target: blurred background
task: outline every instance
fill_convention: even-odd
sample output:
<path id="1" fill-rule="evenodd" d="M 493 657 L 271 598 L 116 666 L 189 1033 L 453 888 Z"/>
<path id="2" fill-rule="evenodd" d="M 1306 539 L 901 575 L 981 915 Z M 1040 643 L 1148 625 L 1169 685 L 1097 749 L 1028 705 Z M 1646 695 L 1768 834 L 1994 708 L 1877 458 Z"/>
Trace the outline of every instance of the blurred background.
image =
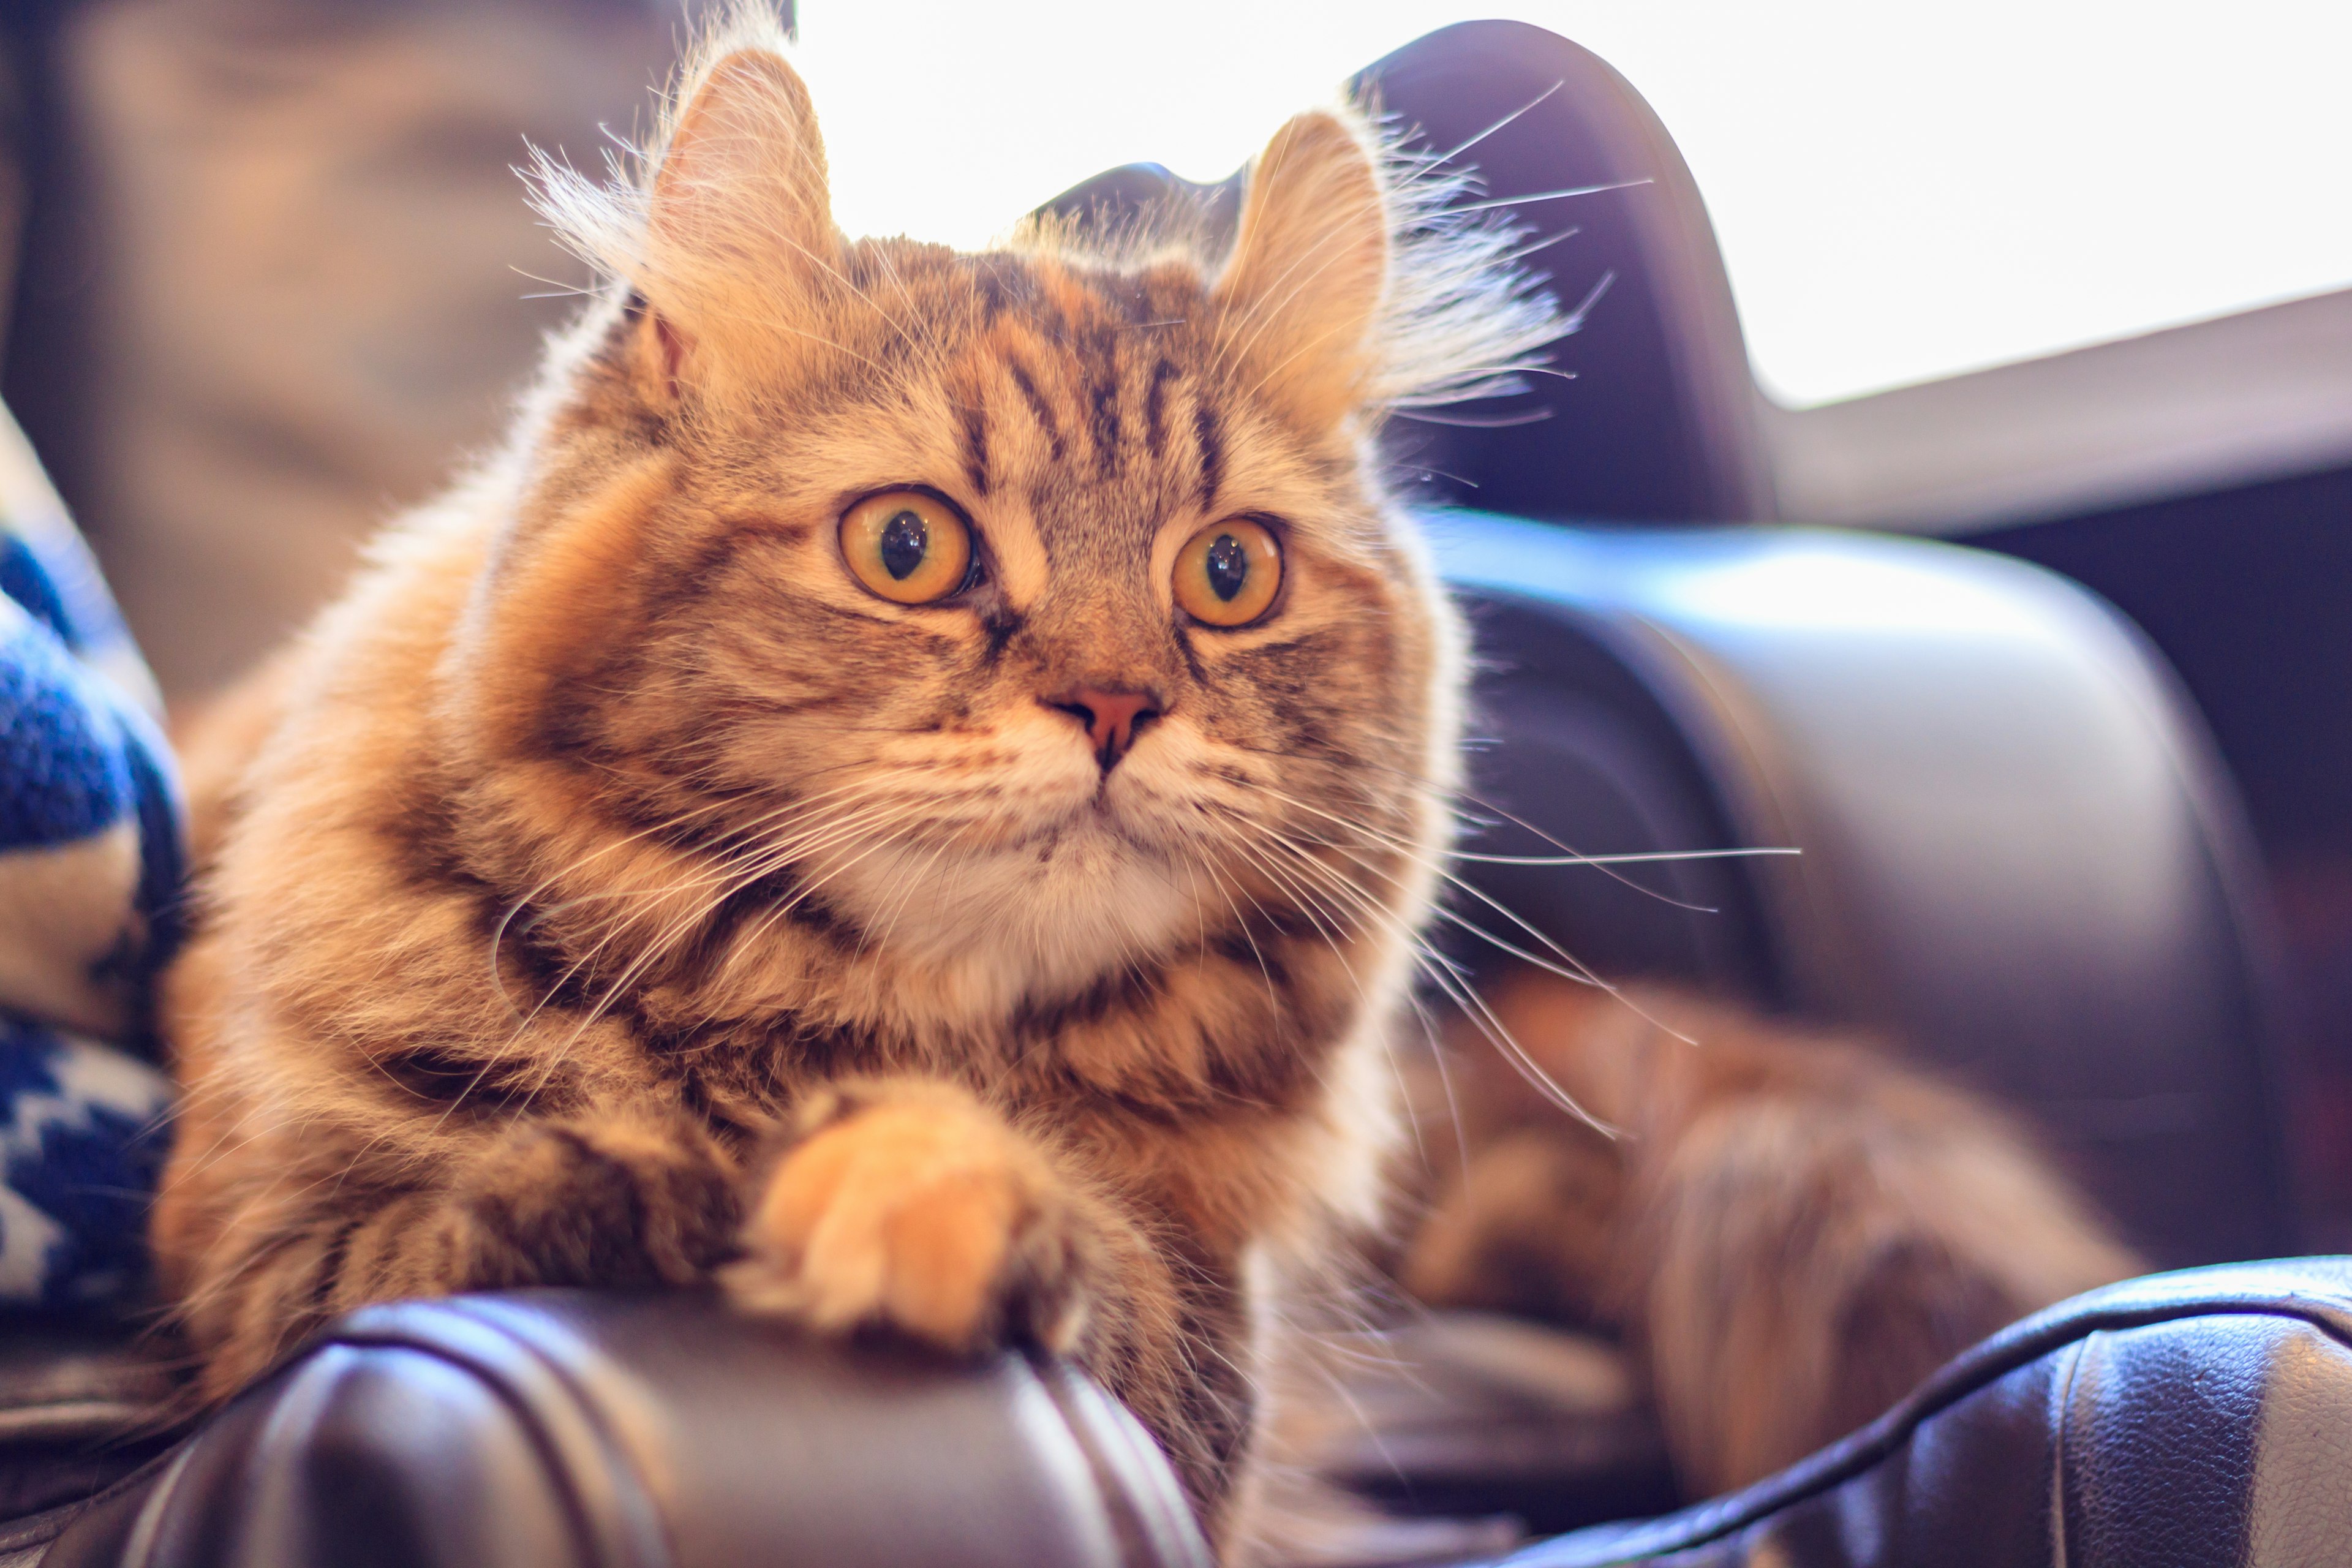
<path id="1" fill-rule="evenodd" d="M 2336 0 L 2261 0 L 2228 8 L 2097 0 L 1980 0 L 1967 6 L 1804 0 L 1764 7 L 1729 0 L 1196 1 L 1182 7 L 808 0 L 797 16 L 846 227 L 982 245 L 1020 214 L 1104 167 L 1148 159 L 1203 181 L 1235 168 L 1286 115 L 1418 34 L 1474 16 L 1509 15 L 1575 38 L 1613 64 L 1649 100 L 1687 158 L 1717 232 L 1747 337 L 1780 516 L 1949 537 L 2053 566 L 2117 604 L 2173 661 L 2245 794 L 2281 916 L 2291 1007 L 2289 1107 L 2306 1247 L 2352 1249 L 2352 8 Z M 184 701 L 218 688 L 335 591 L 366 534 L 496 434 L 542 334 L 584 279 L 527 212 L 513 168 L 535 144 L 589 166 L 628 142 L 690 21 L 671 0 L 16 0 L 0 16 L 0 267 L 5 395 L 90 535 L 168 691 Z"/>

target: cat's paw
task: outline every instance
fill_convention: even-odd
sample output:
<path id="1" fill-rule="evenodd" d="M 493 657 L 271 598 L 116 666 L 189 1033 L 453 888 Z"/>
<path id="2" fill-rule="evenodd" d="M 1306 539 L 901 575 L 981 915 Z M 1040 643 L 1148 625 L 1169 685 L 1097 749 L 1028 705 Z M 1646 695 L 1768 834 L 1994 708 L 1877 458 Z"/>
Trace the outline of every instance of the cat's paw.
<path id="1" fill-rule="evenodd" d="M 1082 1329 L 1092 1247 L 1083 1217 L 1042 1154 L 1003 1120 L 959 1092 L 942 1089 L 842 1096 L 812 1110 L 805 1136 L 788 1149 L 751 1205 L 742 1238 L 745 1256 L 721 1276 L 739 1307 L 835 1332 L 881 1324 L 949 1350 L 975 1352 L 1024 1337 L 1054 1350 L 1068 1350 Z"/>

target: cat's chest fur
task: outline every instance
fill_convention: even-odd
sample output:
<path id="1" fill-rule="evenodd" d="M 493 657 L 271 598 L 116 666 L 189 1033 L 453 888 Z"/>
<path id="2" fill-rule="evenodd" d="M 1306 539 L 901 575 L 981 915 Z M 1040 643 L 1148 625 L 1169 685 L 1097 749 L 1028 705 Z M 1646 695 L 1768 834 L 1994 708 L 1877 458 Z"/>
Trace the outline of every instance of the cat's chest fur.
<path id="1" fill-rule="evenodd" d="M 1079 986 L 1003 1001 L 986 989 L 961 992 L 930 963 L 877 948 L 866 932 L 811 901 L 779 923 L 739 939 L 757 953 L 719 951 L 687 973 L 610 1001 L 646 1073 L 724 1128 L 754 1128 L 774 1118 L 811 1084 L 853 1075 L 918 1073 L 952 1079 L 1012 1113 L 1114 1130 L 1134 1142 L 1181 1145 L 1200 1129 L 1244 1121 L 1264 1124 L 1312 1115 L 1327 1102 L 1336 1058 L 1378 1047 L 1386 1020 L 1353 975 L 1393 962 L 1370 941 L 1339 942 L 1307 922 L 1267 919 L 1222 942 L 1137 955 Z M 752 975 L 740 1008 L 730 1009 L 716 974 Z M 788 976 L 793 1003 L 778 1006 L 772 998 Z"/>

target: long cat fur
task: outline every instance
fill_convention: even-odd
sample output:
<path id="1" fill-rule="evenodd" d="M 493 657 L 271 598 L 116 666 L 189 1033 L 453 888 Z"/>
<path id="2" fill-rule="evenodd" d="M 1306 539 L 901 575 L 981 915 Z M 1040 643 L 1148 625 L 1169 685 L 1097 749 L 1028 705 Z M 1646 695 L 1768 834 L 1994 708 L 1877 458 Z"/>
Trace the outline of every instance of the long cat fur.
<path id="1" fill-rule="evenodd" d="M 1391 154 L 1352 108 L 1296 118 L 1255 161 L 1229 254 L 1163 227 L 1097 249 L 1044 225 L 989 255 L 837 232 L 811 101 L 772 19 L 746 9 L 698 49 L 640 174 L 608 187 L 544 166 L 543 209 L 611 281 L 550 356 L 503 454 L 385 534 L 353 589 L 188 744 L 204 853 L 199 932 L 167 978 L 167 1026 L 186 1094 L 152 1234 L 210 1395 L 227 1396 L 329 1317 L 372 1300 L 529 1284 L 720 1281 L 743 1308 L 835 1332 L 878 1322 L 956 1349 L 1025 1337 L 1074 1354 L 1122 1397 L 1164 1445 L 1213 1536 L 1230 1538 L 1276 1283 L 1328 1277 L 1335 1237 L 1375 1222 L 1397 1115 L 1385 1054 L 1450 823 L 1463 638 L 1410 527 L 1381 487 L 1372 443 L 1387 409 L 1494 387 L 1564 325 L 1509 261 L 1506 230 L 1444 216 L 1445 183 Z M 974 521 L 983 580 L 938 606 L 886 603 L 844 569 L 835 524 L 860 494 L 916 484 L 951 499 Z M 1280 531 L 1283 595 L 1263 623 L 1229 631 L 1187 623 L 1171 607 L 1171 559 L 1193 531 L 1237 514 Z M 1084 687 L 1148 692 L 1160 715 L 1114 768 L 1057 702 Z"/>
<path id="2" fill-rule="evenodd" d="M 698 48 L 638 174 L 607 188 L 543 165 L 543 207 L 610 281 L 550 355 L 502 454 L 385 534 L 353 589 L 188 742 L 201 877 L 198 933 L 167 979 L 166 1024 L 186 1093 L 153 1235 L 210 1396 L 226 1397 L 331 1316 L 375 1299 L 538 1283 L 722 1282 L 740 1307 L 834 1332 L 878 1322 L 956 1349 L 1025 1337 L 1074 1354 L 1123 1398 L 1164 1445 L 1213 1536 L 1234 1548 L 1270 1339 L 1290 1291 L 1338 1275 L 1341 1238 L 1377 1225 L 1400 1118 L 1388 1055 L 1452 820 L 1464 659 L 1461 629 L 1381 477 L 1373 442 L 1389 409 L 1494 389 L 1566 325 L 1510 263 L 1508 230 L 1444 216 L 1447 184 L 1389 151 L 1353 109 L 1301 115 L 1252 166 L 1237 237 L 1223 254 L 1171 220 L 1101 242 L 1040 224 L 989 255 L 837 232 L 810 100 L 770 18 L 738 11 Z M 1787 1310 L 1767 1333 L 1724 1336 L 1704 1312 L 1710 1268 L 1784 1217 L 1732 1180 L 1754 1162 L 1634 1205 L 1610 1277 L 1636 1279 L 1679 1441 L 1697 1475 L 1737 1476 L 1794 1439 L 1713 1441 L 1708 1388 L 1770 1364 L 1820 1296 L 1780 1258 Z M 886 604 L 849 578 L 834 542 L 842 509 L 862 493 L 913 483 L 951 498 L 975 522 L 985 579 L 939 607 Z M 1269 618 L 1234 632 L 1186 624 L 1170 605 L 1170 559 L 1194 529 L 1244 514 L 1281 530 L 1288 576 Z M 1557 1064 L 1669 1169 L 1698 1123 L 1671 1076 L 1589 1082 Z M 1112 769 L 1055 702 L 1082 686 L 1149 691 L 1161 716 Z M 1458 1193 L 1460 1246 L 1414 1256 L 1424 1289 L 1472 1299 L 1489 1214 Z M 1573 1234 L 1575 1204 L 1533 1210 L 1537 1246 Z M 1998 1298 L 2029 1306 L 2086 1270 L 2077 1266 Z M 1768 1388 L 1835 1383 L 1818 1356 Z M 1849 1100 L 1865 1132 L 1895 1100 Z"/>
<path id="3" fill-rule="evenodd" d="M 1424 1302 L 1503 1310 L 1623 1332 L 1644 1370 L 1683 1484 L 1698 1496 L 1757 1480 L 1876 1416 L 1947 1359 L 1998 1328 L 2062 1299 L 2136 1273 L 2140 1266 L 2011 1120 L 1969 1094 L 1902 1066 L 1881 1044 L 1653 987 L 1610 993 L 1521 966 L 1488 984 L 1485 1004 L 1549 1089 L 1570 1093 L 1608 1133 L 1570 1117 L 1467 1026 L 1457 1026 L 1443 1061 L 1423 1058 L 1414 1079 L 1424 1212 L 1399 1258 L 1400 1282 Z"/>

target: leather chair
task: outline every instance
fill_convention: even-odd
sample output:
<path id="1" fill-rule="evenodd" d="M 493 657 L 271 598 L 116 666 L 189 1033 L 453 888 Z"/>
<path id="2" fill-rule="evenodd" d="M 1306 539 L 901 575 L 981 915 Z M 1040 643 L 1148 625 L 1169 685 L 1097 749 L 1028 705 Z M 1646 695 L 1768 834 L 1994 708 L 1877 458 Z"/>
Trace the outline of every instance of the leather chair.
<path id="1" fill-rule="evenodd" d="M 1775 510 L 1728 289 L 1686 171 L 1637 96 L 1590 55 L 1531 28 L 1478 23 L 1436 35 L 1373 68 L 1388 106 L 1451 148 L 1522 110 L 1475 149 L 1494 195 L 1616 186 L 1522 208 L 1532 222 L 1582 231 L 1546 255 L 1574 298 L 1613 277 L 1562 359 L 1579 376 L 1530 395 L 1554 416 L 1539 425 L 1420 428 L 1396 456 L 1434 475 L 1430 500 L 1490 508 L 1432 517 L 1442 563 L 1470 603 L 1485 658 L 1479 779 L 1492 851 L 1799 847 L 1796 858 L 1673 862 L 1639 872 L 1669 903 L 1585 869 L 1484 866 L 1481 887 L 1605 970 L 1669 975 L 1775 1005 L 1876 1026 L 2037 1116 L 2137 1241 L 2167 1263 L 2254 1256 L 2288 1243 L 2273 1108 L 2263 924 L 2228 781 L 2157 658 L 2116 616 L 2054 576 L 1960 549 L 1842 532 L 1668 525 L 1769 522 Z M 94 1500 L 91 1443 L 134 1431 L 136 1366 L 100 1347 L 31 1367 L 0 1423 L 0 1472 L 44 1479 L 16 1495 L 53 1505 L 0 1530 L 0 1566 L 408 1564 L 1200 1563 L 1204 1555 L 1165 1467 L 1121 1411 L 1067 1369 L 1019 1354 L 957 1366 L 881 1346 L 818 1347 L 736 1322 L 702 1297 L 527 1292 L 357 1313 L 187 1438 L 149 1431 Z M 1527 1551 L 1529 1568 L 1622 1563 L 2214 1563 L 2352 1561 L 2352 1503 L 2339 1477 L 2351 1403 L 2352 1263 L 2310 1260 L 2156 1277 L 2068 1303 L 1971 1352 L 1874 1426 L 1757 1488 L 1644 1524 L 1580 1531 Z M 1501 1355 L 1483 1385 L 1517 1415 L 1442 1430 L 1424 1404 L 1381 1434 L 1394 1467 L 1328 1465 L 1402 1503 L 1469 1510 L 1507 1500 L 1547 1526 L 1667 1506 L 1654 1433 L 1620 1401 L 1547 1398 Z M 1165 174 L 1139 167 L 1064 197 L 1081 213 L 1169 191 Z M 1408 1333 L 1461 1344 L 1500 1325 L 1443 1321 Z"/>
<path id="2" fill-rule="evenodd" d="M 47 1568 L 204 1568 L 383 1563 L 385 1568 L 694 1568 L 784 1563 L 988 1568 L 1207 1568 L 1208 1555 L 1170 1471 L 1132 1416 L 1066 1366 L 1009 1353 L 975 1364 L 952 1364 L 908 1348 L 834 1346 L 761 1331 L 709 1297 L 539 1291 L 384 1306 L 354 1314 L 209 1422 L 198 1435 L 88 1506 L 44 1559 Z M 18 1527 L 27 1540 L 50 1526 L 37 1520 Z"/>
<path id="3" fill-rule="evenodd" d="M 1208 1560 L 1167 1468 L 1126 1414 L 1068 1370 L 1012 1355 L 952 1368 L 900 1352 L 822 1348 L 754 1332 L 704 1299 L 529 1291 L 360 1312 L 174 1451 L 85 1506 L 0 1528 L 0 1564 L 9 1568 L 734 1568 L 759 1563 L 1040 1568 L 1205 1568 Z M 2198 1269 L 2123 1283 L 2029 1319 L 1960 1358 L 1873 1426 L 1756 1487 L 1655 1521 L 1579 1531 L 1510 1557 L 1511 1568 L 1589 1568 L 1648 1563 L 1682 1568 L 1918 1568 L 2093 1564 L 2128 1568 L 2341 1563 L 2352 1539 L 2344 1474 L 2352 1399 L 2352 1258 Z"/>

